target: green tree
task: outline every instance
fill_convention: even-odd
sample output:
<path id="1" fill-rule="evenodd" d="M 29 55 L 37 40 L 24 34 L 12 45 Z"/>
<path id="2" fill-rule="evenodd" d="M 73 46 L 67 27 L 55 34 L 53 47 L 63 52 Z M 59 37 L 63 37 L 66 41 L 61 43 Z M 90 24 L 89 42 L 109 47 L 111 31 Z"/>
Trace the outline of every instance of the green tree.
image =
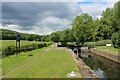
<path id="1" fill-rule="evenodd" d="M 69 35 L 70 31 L 71 30 L 67 29 L 63 31 L 62 32 L 60 36 L 60 40 L 62 41 L 66 41 L 66 42 L 70 41 L 70 36 Z"/>
<path id="2" fill-rule="evenodd" d="M 27 38 L 28 41 L 33 41 L 35 39 L 33 34 L 29 34 Z"/>
<path id="3" fill-rule="evenodd" d="M 102 18 L 100 21 L 100 22 L 97 33 L 97 38 L 98 36 L 100 40 L 103 39 L 111 39 L 112 34 L 113 32 L 113 28 L 112 27 L 106 19 Z"/>
<path id="4" fill-rule="evenodd" d="M 120 31 L 113 33 L 112 36 L 112 42 L 115 48 L 120 48 Z"/>
<path id="5" fill-rule="evenodd" d="M 114 32 L 115 32 L 119 31 L 120 27 L 120 1 L 118 2 L 116 2 L 113 8 L 113 16 L 114 20 L 113 18 L 113 24 Z"/>
<path id="6" fill-rule="evenodd" d="M 87 14 L 88 13 L 85 13 L 81 14 L 82 15 L 76 17 L 72 23 L 73 31 L 74 31 L 74 35 L 78 43 L 80 42 L 83 43 L 86 41 L 90 40 L 93 35 L 94 26 L 93 25 L 93 21 L 92 17 Z"/>
<path id="7" fill-rule="evenodd" d="M 41 41 L 48 42 L 49 40 L 49 35 L 42 35 Z"/>
<path id="8" fill-rule="evenodd" d="M 63 30 L 60 36 L 60 40 L 62 41 L 71 42 L 75 42 L 76 40 L 73 34 L 73 29 L 65 29 L 67 30 Z"/>
<path id="9" fill-rule="evenodd" d="M 60 40 L 60 33 L 62 32 L 58 31 L 56 32 L 52 32 L 49 37 L 50 41 L 57 42 Z"/>

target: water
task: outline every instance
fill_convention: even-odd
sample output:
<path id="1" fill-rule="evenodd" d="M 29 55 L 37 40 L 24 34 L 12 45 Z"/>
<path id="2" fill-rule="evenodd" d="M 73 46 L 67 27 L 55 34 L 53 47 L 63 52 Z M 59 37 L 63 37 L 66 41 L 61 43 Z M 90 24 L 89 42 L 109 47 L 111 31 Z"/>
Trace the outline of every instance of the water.
<path id="1" fill-rule="evenodd" d="M 84 53 L 80 54 L 82 55 L 82 61 L 83 59 L 85 63 L 96 73 L 99 78 L 120 78 L 120 69 L 119 71 L 120 67 L 120 64 L 114 62 L 105 58 L 98 56 L 92 53 Z M 87 56 L 90 55 L 90 57 Z"/>

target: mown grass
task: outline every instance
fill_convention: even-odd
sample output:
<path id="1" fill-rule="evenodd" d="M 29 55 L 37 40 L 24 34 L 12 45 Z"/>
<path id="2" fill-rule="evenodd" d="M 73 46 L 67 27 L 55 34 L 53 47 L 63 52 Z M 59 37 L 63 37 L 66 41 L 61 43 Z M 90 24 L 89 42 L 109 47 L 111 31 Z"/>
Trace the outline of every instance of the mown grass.
<path id="1" fill-rule="evenodd" d="M 95 48 L 102 50 L 109 51 L 113 53 L 119 53 L 118 50 L 120 49 L 116 48 L 112 47 L 114 46 L 98 46 Z"/>
<path id="2" fill-rule="evenodd" d="M 113 52 L 111 53 L 118 53 L 119 48 L 118 50 L 118 48 L 114 48 L 113 45 L 111 46 L 96 46 L 96 48 L 101 50 Z M 90 45 L 94 45 L 105 44 L 109 44 L 107 43 L 112 44 L 112 41 L 110 40 L 100 40 L 102 41 L 92 42 L 86 42 L 85 44 Z"/>
<path id="3" fill-rule="evenodd" d="M 90 42 L 85 42 L 86 45 L 94 45 L 105 44 L 109 44 L 107 43 L 112 44 L 112 41 L 110 40 L 100 40 L 102 41 Z"/>
<path id="4" fill-rule="evenodd" d="M 16 55 L 11 56 L 3 58 L 2 62 L 3 64 L 3 76 L 6 78 L 66 78 L 67 73 L 71 72 L 72 71 L 79 72 L 79 70 L 74 62 L 72 58 L 72 55 L 64 49 L 63 50 L 59 49 L 54 49 L 46 50 L 50 47 L 46 47 L 44 48 L 43 48 L 32 51 L 24 53 L 20 53 L 22 54 L 16 56 Z M 28 54 L 33 54 L 33 56 L 28 56 Z"/>

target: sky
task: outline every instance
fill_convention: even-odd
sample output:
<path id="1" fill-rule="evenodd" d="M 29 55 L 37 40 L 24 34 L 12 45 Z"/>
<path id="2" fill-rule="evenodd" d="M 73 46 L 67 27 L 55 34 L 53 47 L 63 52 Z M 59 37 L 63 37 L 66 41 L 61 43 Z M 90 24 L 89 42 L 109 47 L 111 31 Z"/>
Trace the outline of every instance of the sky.
<path id="1" fill-rule="evenodd" d="M 101 3 L 100 0 L 63 0 L 59 1 L 55 0 L 51 0 L 51 2 L 47 0 L 33 0 L 26 0 L 26 2 L 22 0 L 5 0 L 3 1 L 2 2 L 2 10 L 0 10 L 0 11 L 2 14 L 1 19 L 2 17 L 2 22 L 0 28 L 12 30 L 25 33 L 36 34 L 45 35 L 50 34 L 50 33 L 55 31 L 62 30 L 69 28 L 72 28 L 71 23 L 77 15 L 79 15 L 82 13 L 87 13 L 93 17 L 93 19 L 100 18 L 101 18 L 101 14 L 103 10 L 104 10 L 108 7 L 113 7 L 115 1 L 109 0 L 101 0 Z"/>

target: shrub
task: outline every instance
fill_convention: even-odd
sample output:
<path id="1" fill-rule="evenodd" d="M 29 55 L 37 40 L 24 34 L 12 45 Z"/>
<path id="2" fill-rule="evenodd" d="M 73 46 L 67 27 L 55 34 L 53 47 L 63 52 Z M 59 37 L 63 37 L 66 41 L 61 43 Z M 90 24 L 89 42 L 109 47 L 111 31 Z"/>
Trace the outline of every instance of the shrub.
<path id="1" fill-rule="evenodd" d="M 2 55 L 4 56 L 11 55 L 15 54 L 16 50 L 17 49 L 13 46 L 7 46 L 4 50 L 3 48 Z"/>
<path id="2" fill-rule="evenodd" d="M 38 43 L 40 44 L 35 43 L 28 45 L 22 45 L 20 48 L 20 52 L 24 52 L 33 50 L 44 47 L 48 46 L 52 44 L 53 43 L 50 42 L 46 43 Z M 16 54 L 19 52 L 17 51 L 15 46 L 8 46 L 2 50 L 2 57 L 3 57 Z"/>
<path id="3" fill-rule="evenodd" d="M 119 35 L 120 31 L 117 32 L 113 33 L 112 36 L 112 42 L 114 47 L 116 48 L 120 48 L 120 33 Z"/>

